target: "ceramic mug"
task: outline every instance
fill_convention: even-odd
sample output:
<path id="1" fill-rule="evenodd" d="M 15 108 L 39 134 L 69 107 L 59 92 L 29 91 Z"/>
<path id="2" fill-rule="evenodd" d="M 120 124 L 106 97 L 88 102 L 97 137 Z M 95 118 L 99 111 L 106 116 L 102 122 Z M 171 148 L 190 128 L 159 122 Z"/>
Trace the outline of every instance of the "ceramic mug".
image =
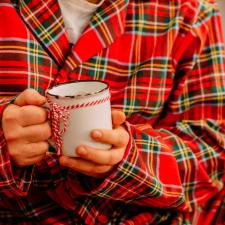
<path id="1" fill-rule="evenodd" d="M 94 129 L 112 129 L 111 109 L 110 100 L 110 94 L 109 87 L 106 82 L 91 80 L 86 80 L 66 83 L 57 85 L 46 90 L 46 95 L 49 111 L 52 129 L 52 137 L 51 141 L 59 153 L 67 156 L 76 157 L 75 149 L 80 145 L 87 145 L 99 149 L 110 149 L 111 145 L 94 141 L 90 136 L 91 131 Z"/>

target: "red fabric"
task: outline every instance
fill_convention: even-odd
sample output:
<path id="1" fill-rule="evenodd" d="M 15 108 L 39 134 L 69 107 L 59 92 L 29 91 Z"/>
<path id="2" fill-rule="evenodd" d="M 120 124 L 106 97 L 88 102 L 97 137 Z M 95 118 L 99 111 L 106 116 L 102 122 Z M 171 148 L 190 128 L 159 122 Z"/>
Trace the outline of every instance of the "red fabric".
<path id="1" fill-rule="evenodd" d="M 133 224 L 137 225 L 154 224 L 211 224 L 222 225 L 225 220 L 225 197 L 224 187 L 225 155 L 224 151 L 225 141 L 224 123 L 225 113 L 225 68 L 223 39 L 221 30 L 221 20 L 217 6 L 213 1 L 194 0 L 162 1 L 107 0 L 100 6 L 77 42 L 70 48 L 59 6 L 56 0 L 43 0 L 19 1 L 1 0 L 0 5 L 0 95 L 12 96 L 0 102 L 0 118 L 5 107 L 13 101 L 13 97 L 28 88 L 34 88 L 44 95 L 46 89 L 54 84 L 72 80 L 103 80 L 109 84 L 112 96 L 111 103 L 113 107 L 124 111 L 127 118 L 126 125 L 130 135 L 130 141 L 122 161 L 105 179 L 95 179 L 60 167 L 57 154 L 48 155 L 40 164 L 28 167 L 18 168 L 11 164 L 10 158 L 2 128 L 0 132 L 0 224 L 83 224 L 92 225 L 105 224 L 118 225 Z"/>

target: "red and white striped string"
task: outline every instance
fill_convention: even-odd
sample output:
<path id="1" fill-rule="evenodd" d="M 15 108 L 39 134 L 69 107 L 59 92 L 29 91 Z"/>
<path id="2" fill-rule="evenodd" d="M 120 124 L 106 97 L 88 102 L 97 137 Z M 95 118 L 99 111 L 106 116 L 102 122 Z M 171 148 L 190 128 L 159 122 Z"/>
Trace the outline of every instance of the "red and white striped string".
<path id="1" fill-rule="evenodd" d="M 93 101 L 89 101 L 89 102 L 72 105 L 64 106 L 58 104 L 51 101 L 49 97 L 47 95 L 47 102 L 49 103 L 50 107 L 49 115 L 47 116 L 51 119 L 52 133 L 52 139 L 55 146 L 57 148 L 58 154 L 62 155 L 63 135 L 66 132 L 71 114 L 70 115 L 70 110 L 73 110 L 85 107 L 93 106 L 99 104 L 104 103 L 109 100 L 110 100 L 110 96 L 105 97 L 101 99 Z M 62 119 L 63 125 L 61 129 L 60 127 L 60 122 Z"/>

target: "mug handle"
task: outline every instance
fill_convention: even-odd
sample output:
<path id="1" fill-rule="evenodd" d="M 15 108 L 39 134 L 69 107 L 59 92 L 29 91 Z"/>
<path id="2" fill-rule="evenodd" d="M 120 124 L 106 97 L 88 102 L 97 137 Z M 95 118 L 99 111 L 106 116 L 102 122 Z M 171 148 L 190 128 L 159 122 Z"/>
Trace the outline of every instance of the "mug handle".
<path id="1" fill-rule="evenodd" d="M 50 110 L 50 105 L 47 101 L 46 103 L 41 106 L 46 109 L 48 114 L 48 119 L 50 120 L 51 119 Z M 47 140 L 49 144 L 57 150 L 55 145 L 51 137 Z"/>

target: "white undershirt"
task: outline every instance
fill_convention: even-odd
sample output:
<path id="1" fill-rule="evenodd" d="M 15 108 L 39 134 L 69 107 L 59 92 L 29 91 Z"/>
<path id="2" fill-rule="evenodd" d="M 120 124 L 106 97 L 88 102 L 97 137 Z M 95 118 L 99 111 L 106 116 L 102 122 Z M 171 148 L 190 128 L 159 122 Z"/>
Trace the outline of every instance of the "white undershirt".
<path id="1" fill-rule="evenodd" d="M 69 40 L 70 43 L 74 44 L 77 40 L 83 30 L 88 23 L 92 15 L 96 10 L 102 3 L 105 0 L 101 0 L 98 4 L 91 3 L 86 0 L 58 0 L 64 19 L 66 30 L 68 34 Z"/>

